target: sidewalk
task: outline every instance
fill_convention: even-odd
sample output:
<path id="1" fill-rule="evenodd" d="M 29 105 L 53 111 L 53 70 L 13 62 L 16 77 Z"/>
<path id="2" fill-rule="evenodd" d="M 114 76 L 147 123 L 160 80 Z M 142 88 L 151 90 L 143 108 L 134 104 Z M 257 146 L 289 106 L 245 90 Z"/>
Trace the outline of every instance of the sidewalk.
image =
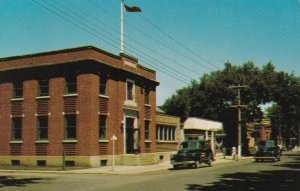
<path id="1" fill-rule="evenodd" d="M 112 166 L 101 167 L 99 168 L 91 168 L 87 169 L 75 170 L 68 171 L 65 173 L 72 173 L 93 174 L 114 174 L 123 175 L 136 174 L 151 173 L 163 171 L 171 169 L 173 169 L 172 164 L 171 166 L 170 161 L 164 161 L 164 162 L 157 164 L 152 165 L 134 166 L 115 166 L 114 172 L 112 169 Z M 216 155 L 216 159 L 213 163 L 213 165 L 232 162 L 237 162 L 239 161 L 234 161 L 231 156 L 226 156 L 226 159 L 224 159 L 222 154 Z M 252 157 L 243 157 L 239 160 L 248 160 L 254 158 Z"/>
<path id="2" fill-rule="evenodd" d="M 0 170 L 0 172 L 22 172 L 43 173 L 47 173 L 78 174 L 107 174 L 124 175 L 137 174 L 152 173 L 164 171 L 170 169 L 172 169 L 172 164 L 171 166 L 170 161 L 164 161 L 164 162 L 157 164 L 148 165 L 136 166 L 115 166 L 114 170 L 112 170 L 112 166 L 107 166 L 96 168 L 79 169 L 73 170 L 59 171 L 55 171 L 33 170 Z M 226 156 L 226 159 L 224 159 L 222 154 L 217 154 L 216 159 L 213 163 L 213 165 L 232 162 L 237 162 L 239 161 L 232 160 L 232 156 Z M 243 157 L 239 160 L 243 160 L 252 159 L 252 157 Z"/>

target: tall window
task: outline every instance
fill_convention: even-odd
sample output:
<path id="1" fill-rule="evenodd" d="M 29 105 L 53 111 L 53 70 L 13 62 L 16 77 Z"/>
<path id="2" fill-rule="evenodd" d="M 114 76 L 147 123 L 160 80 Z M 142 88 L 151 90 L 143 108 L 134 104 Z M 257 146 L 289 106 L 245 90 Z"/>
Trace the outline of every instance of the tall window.
<path id="1" fill-rule="evenodd" d="M 49 94 L 49 81 L 47 80 L 40 80 L 38 86 L 38 96 L 48 96 Z"/>
<path id="2" fill-rule="evenodd" d="M 107 90 L 106 91 L 107 85 L 107 77 L 104 75 L 100 74 L 100 81 L 99 94 L 101 95 L 105 95 L 108 93 L 106 92 Z"/>
<path id="3" fill-rule="evenodd" d="M 67 114 L 69 115 L 65 115 L 65 139 L 76 139 L 76 115 L 74 114 Z"/>
<path id="4" fill-rule="evenodd" d="M 38 140 L 48 139 L 48 116 L 39 116 L 37 117 L 37 121 L 38 135 L 37 135 Z"/>
<path id="5" fill-rule="evenodd" d="M 150 121 L 149 120 L 145 120 L 145 122 L 144 126 L 145 124 L 144 128 L 146 129 L 144 129 L 145 135 L 145 140 L 150 140 Z"/>
<path id="6" fill-rule="evenodd" d="M 15 140 L 21 140 L 22 138 L 22 117 L 13 117 L 12 120 L 12 139 Z"/>
<path id="7" fill-rule="evenodd" d="M 134 99 L 134 82 L 132 81 L 127 80 L 126 87 L 127 100 L 129 100 L 133 101 Z"/>
<path id="8" fill-rule="evenodd" d="M 107 117 L 106 115 L 99 115 L 99 138 L 100 140 L 104 140 L 107 139 L 106 131 L 106 127 Z"/>
<path id="9" fill-rule="evenodd" d="M 150 103 L 149 100 L 150 100 L 149 97 L 149 92 L 150 92 L 149 88 L 146 87 L 145 89 L 144 96 L 145 104 L 149 104 Z"/>
<path id="10" fill-rule="evenodd" d="M 72 76 L 74 77 L 70 77 L 66 78 L 65 85 L 65 94 L 72 94 L 77 93 L 77 81 L 76 76 Z"/>
<path id="11" fill-rule="evenodd" d="M 22 98 L 23 96 L 23 82 L 15 82 L 13 85 L 13 98 Z"/>

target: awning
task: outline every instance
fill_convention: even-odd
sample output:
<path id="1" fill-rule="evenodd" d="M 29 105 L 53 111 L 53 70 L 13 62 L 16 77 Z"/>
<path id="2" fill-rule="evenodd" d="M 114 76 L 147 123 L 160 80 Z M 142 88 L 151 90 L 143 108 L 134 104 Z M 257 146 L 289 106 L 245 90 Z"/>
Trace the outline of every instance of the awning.
<path id="1" fill-rule="evenodd" d="M 210 120 L 199 118 L 194 117 L 190 117 L 184 123 L 184 125 L 183 129 L 187 129 L 202 130 L 215 131 L 219 131 L 223 130 L 223 124 L 220 122 Z"/>

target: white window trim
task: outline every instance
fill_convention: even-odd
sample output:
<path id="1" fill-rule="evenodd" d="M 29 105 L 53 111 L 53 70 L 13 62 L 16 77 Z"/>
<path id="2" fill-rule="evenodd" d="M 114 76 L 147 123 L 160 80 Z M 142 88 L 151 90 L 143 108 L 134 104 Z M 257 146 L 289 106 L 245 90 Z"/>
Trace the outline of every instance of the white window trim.
<path id="1" fill-rule="evenodd" d="M 128 79 L 126 81 L 126 100 L 130 101 L 135 102 L 135 96 L 136 98 L 135 93 L 135 81 Z M 128 100 L 128 96 L 127 98 L 128 92 L 127 93 L 128 88 L 128 82 L 133 83 L 133 88 L 132 92 L 133 96 L 132 94 L 133 98 L 132 100 Z"/>

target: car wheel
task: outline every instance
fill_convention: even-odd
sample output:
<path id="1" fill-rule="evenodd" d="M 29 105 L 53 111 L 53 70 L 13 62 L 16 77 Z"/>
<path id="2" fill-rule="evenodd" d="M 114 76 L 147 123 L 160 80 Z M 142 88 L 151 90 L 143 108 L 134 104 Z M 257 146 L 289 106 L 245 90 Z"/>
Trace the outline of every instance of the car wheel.
<path id="1" fill-rule="evenodd" d="M 259 162 L 259 158 L 258 160 L 256 157 L 255 162 Z"/>
<path id="2" fill-rule="evenodd" d="M 199 161 L 196 161 L 194 165 L 194 166 L 196 169 L 200 167 L 200 165 Z"/>
<path id="3" fill-rule="evenodd" d="M 179 169 L 179 165 L 173 165 L 173 169 L 177 169 L 175 170 Z"/>

